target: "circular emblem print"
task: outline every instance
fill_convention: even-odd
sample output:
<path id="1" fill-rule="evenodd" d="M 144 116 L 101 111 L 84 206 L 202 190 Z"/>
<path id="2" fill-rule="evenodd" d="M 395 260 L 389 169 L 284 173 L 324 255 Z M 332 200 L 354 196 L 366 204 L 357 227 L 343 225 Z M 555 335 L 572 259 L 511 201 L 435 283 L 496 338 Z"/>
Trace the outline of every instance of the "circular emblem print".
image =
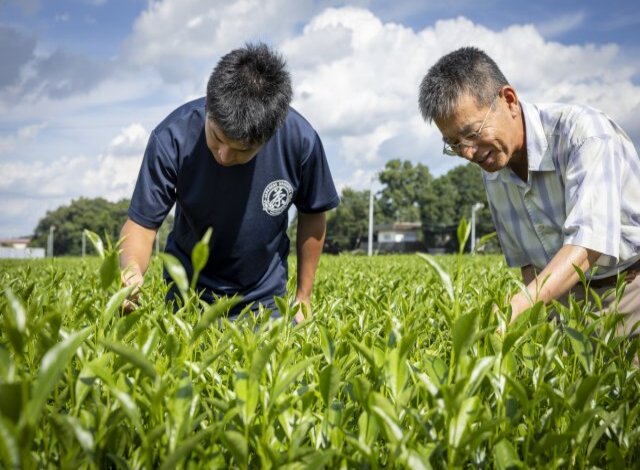
<path id="1" fill-rule="evenodd" d="M 276 180 L 267 185 L 262 196 L 262 206 L 264 211 L 273 216 L 279 215 L 287 209 L 292 198 L 293 189 L 290 183 L 285 180 Z"/>

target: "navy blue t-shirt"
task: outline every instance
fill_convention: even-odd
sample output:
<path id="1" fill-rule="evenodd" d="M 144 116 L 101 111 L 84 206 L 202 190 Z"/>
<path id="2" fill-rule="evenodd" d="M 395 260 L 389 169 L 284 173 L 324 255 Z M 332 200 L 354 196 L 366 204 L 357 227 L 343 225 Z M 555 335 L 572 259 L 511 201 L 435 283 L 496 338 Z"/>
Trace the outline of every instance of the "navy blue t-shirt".
<path id="1" fill-rule="evenodd" d="M 289 240 L 286 234 L 289 208 L 293 203 L 302 214 L 324 212 L 337 206 L 339 201 L 320 138 L 308 122 L 291 107 L 284 123 L 265 144 L 254 158 L 246 164 L 224 167 L 216 162 L 207 145 L 204 130 L 206 101 L 202 98 L 183 105 L 170 114 L 151 134 L 128 212 L 130 219 L 146 228 L 157 229 L 175 202 L 176 206 L 174 227 L 168 239 L 166 250 L 182 262 L 191 277 L 192 271 L 190 257 L 192 249 L 209 227 L 213 228 L 208 263 L 198 277 L 198 287 L 208 294 L 225 295 L 242 294 L 245 304 L 251 302 L 269 303 L 274 295 L 283 295 L 286 289 Z"/>

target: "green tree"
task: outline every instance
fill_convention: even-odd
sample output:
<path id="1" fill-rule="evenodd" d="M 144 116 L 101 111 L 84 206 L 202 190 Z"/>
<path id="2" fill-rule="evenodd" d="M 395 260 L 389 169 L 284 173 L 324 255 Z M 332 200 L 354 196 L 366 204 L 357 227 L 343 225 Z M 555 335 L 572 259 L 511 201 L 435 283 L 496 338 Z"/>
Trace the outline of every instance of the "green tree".
<path id="1" fill-rule="evenodd" d="M 456 167 L 445 174 L 435 179 L 429 189 L 423 193 L 420 202 L 420 218 L 422 225 L 424 239 L 428 247 L 444 246 L 452 250 L 457 250 L 457 238 L 455 234 L 455 228 L 463 217 L 469 221 L 471 217 L 471 207 L 477 203 L 484 203 L 484 208 L 476 212 L 476 236 L 480 237 L 495 230 L 494 229 L 483 184 L 481 169 L 476 165 L 468 163 Z"/>
<path id="2" fill-rule="evenodd" d="M 330 212 L 328 216 L 327 227 L 327 242 L 329 250 L 341 251 L 346 250 L 352 250 L 366 242 L 368 235 L 369 207 L 369 190 L 359 191 L 348 188 L 344 188 L 342 192 L 340 205 L 335 210 Z M 378 224 L 384 222 L 384 216 L 381 210 L 378 198 L 374 198 L 374 224 Z"/>
<path id="3" fill-rule="evenodd" d="M 129 201 L 124 199 L 114 203 L 101 198 L 90 199 L 86 198 L 80 198 L 72 201 L 69 206 L 62 206 L 52 211 L 48 211 L 38 224 L 31 245 L 43 247 L 47 246 L 47 239 L 51 226 L 55 227 L 54 238 L 54 254 L 59 255 L 80 255 L 82 248 L 82 230 L 88 229 L 103 237 L 107 237 L 114 243 L 118 240 L 121 227 L 126 219 Z"/>
<path id="4" fill-rule="evenodd" d="M 116 202 L 111 202 L 101 198 L 90 199 L 86 198 L 80 198 L 72 201 L 68 206 L 62 206 L 52 211 L 48 211 L 44 217 L 40 220 L 35 230 L 35 235 L 29 246 L 46 247 L 51 226 L 55 227 L 54 236 L 54 254 L 59 255 L 82 255 L 82 233 L 85 228 L 96 233 L 104 239 L 109 239 L 114 244 L 118 241 L 121 229 L 127 218 L 127 213 L 130 201 L 126 198 Z M 162 250 L 166 244 L 166 239 L 173 226 L 173 216 L 169 214 L 159 229 L 159 244 Z M 88 242 L 86 251 L 90 254 L 92 249 Z"/>
<path id="5" fill-rule="evenodd" d="M 380 195 L 380 205 L 385 218 L 390 221 L 401 222 L 414 222 L 420 220 L 420 202 L 429 191 L 433 178 L 427 166 L 420 164 L 414 165 L 409 161 L 402 161 L 398 159 L 387 161 L 386 168 L 379 173 L 379 180 L 385 186 Z"/>
<path id="6" fill-rule="evenodd" d="M 476 233 L 478 237 L 494 231 L 495 230 L 491 216 L 482 177 L 482 170 L 476 165 L 471 163 L 467 163 L 456 167 L 445 174 L 442 178 L 452 186 L 456 188 L 457 197 L 455 202 L 457 210 L 456 217 L 456 224 L 462 217 L 466 217 L 468 221 L 471 216 L 471 207 L 477 203 L 482 203 L 485 207 L 476 213 Z"/>

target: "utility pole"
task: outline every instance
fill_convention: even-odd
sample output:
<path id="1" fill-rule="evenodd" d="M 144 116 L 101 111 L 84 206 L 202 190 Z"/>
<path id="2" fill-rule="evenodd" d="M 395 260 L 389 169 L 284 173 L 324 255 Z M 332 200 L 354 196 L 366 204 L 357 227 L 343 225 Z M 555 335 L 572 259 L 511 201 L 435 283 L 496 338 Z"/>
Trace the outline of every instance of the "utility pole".
<path id="1" fill-rule="evenodd" d="M 480 203 L 477 203 L 472 206 L 471 211 L 471 253 L 475 252 L 476 240 L 476 211 L 480 210 L 484 208 L 484 204 Z"/>
<path id="2" fill-rule="evenodd" d="M 54 256 L 54 232 L 56 228 L 55 225 L 51 225 L 50 228 L 48 237 L 47 242 L 47 250 L 49 258 Z"/>
<path id="3" fill-rule="evenodd" d="M 368 247 L 367 254 L 369 257 L 372 256 L 373 238 L 373 219 L 374 221 L 373 212 L 374 205 L 373 186 L 373 178 L 372 178 L 370 186 L 369 209 L 368 237 Z"/>
<path id="4" fill-rule="evenodd" d="M 82 256 L 84 259 L 86 252 L 86 234 L 84 229 L 82 232 Z"/>

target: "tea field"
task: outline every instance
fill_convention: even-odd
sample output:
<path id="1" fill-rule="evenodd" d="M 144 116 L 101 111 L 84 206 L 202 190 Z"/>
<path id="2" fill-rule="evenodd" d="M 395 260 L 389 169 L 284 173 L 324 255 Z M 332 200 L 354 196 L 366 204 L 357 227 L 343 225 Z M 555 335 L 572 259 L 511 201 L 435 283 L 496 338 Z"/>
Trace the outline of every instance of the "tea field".
<path id="1" fill-rule="evenodd" d="M 268 320 L 269 311 L 228 322 L 224 314 L 234 301 L 224 299 L 210 306 L 199 302 L 178 268 L 165 259 L 188 301 L 176 314 L 164 306 L 160 258 L 155 258 L 137 310 L 125 316 L 119 308 L 128 291 L 119 287 L 116 253 L 105 248 L 100 258 L 0 262 L 0 468 L 275 468 L 288 469 L 349 468 L 632 468 L 640 458 L 640 375 L 636 366 L 638 341 L 615 338 L 615 316 L 595 317 L 598 299 L 555 309 L 561 319 L 548 323 L 548 310 L 538 304 L 501 337 L 495 331 L 505 320 L 507 295 L 517 289 L 518 273 L 506 268 L 500 256 L 441 256 L 426 259 L 417 255 L 376 256 L 323 256 L 315 283 L 313 319 L 294 326 L 288 299 L 279 299 L 282 319 Z M 207 254 L 195 253 L 196 265 Z M 494 302 L 502 311 L 492 314 Z"/>

